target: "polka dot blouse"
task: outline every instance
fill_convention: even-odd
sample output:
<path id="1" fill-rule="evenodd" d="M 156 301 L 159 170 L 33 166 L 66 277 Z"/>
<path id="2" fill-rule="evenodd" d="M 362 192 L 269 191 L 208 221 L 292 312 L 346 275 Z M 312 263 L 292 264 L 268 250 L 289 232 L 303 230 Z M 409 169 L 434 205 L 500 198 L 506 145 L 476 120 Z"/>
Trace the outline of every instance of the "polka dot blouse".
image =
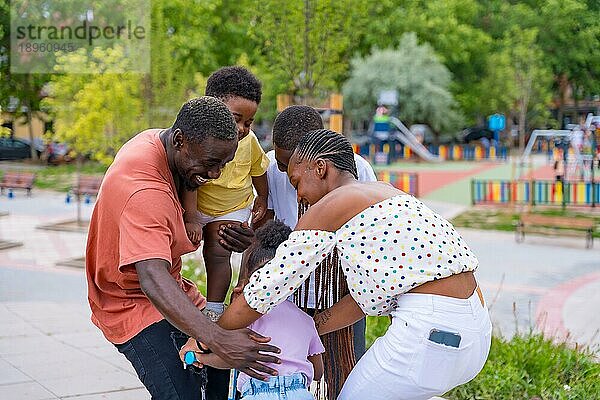
<path id="1" fill-rule="evenodd" d="M 353 217 L 335 232 L 316 230 L 302 230 L 292 232 L 288 240 L 279 247 L 274 259 L 253 274 L 244 290 L 244 295 L 249 306 L 260 313 L 267 313 L 291 294 L 308 278 L 313 270 L 337 247 L 338 253 L 351 295 L 366 315 L 388 315 L 395 307 L 398 296 L 423 283 L 467 271 L 472 271 L 477 268 L 478 260 L 451 224 L 411 195 L 398 195 L 373 205 Z"/>

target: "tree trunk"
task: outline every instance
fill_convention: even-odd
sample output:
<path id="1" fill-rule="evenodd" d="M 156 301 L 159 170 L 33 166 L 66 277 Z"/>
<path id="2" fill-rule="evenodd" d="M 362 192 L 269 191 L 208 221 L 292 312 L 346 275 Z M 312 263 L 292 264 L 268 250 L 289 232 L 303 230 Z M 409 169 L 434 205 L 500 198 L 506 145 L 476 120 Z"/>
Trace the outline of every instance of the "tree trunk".
<path id="1" fill-rule="evenodd" d="M 563 124 L 564 112 L 564 107 L 566 100 L 566 96 L 568 88 L 568 80 L 565 74 L 561 74 L 558 79 L 559 92 L 558 105 L 557 119 L 559 124 L 560 129 L 564 128 Z"/>
<path id="2" fill-rule="evenodd" d="M 82 157 L 79 153 L 77 156 L 76 165 L 76 179 L 75 186 L 79 191 L 79 183 L 81 175 L 82 165 L 83 162 Z M 78 192 L 76 196 L 77 206 L 77 226 L 80 226 L 82 222 L 81 211 L 81 194 Z"/>
<path id="3" fill-rule="evenodd" d="M 30 147 L 32 161 L 37 161 L 38 157 L 37 156 L 37 152 L 35 148 L 34 139 L 34 133 L 32 124 L 33 114 L 31 110 L 31 108 L 28 104 L 27 108 L 26 121 L 27 121 L 28 131 L 31 148 Z"/>
<path id="4" fill-rule="evenodd" d="M 303 36 L 304 58 L 304 62 L 303 71 L 304 75 L 301 80 L 302 90 L 303 104 L 307 104 L 307 99 L 312 97 L 312 91 L 310 88 L 310 57 L 309 58 L 310 50 L 310 25 L 311 21 L 310 4 L 310 0 L 304 0 L 304 29 Z"/>

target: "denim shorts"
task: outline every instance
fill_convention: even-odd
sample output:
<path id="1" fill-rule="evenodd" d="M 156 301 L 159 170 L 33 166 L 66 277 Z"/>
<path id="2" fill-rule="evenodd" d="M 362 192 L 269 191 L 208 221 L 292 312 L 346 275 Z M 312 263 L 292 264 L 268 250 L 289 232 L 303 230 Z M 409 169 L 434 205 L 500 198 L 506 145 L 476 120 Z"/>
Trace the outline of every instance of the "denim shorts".
<path id="1" fill-rule="evenodd" d="M 251 378 L 244 384 L 241 391 L 243 400 L 314 400 L 314 398 L 307 388 L 308 380 L 304 374 L 300 373 L 296 373 L 288 376 L 279 376 L 271 377 L 269 381 L 263 381 Z"/>

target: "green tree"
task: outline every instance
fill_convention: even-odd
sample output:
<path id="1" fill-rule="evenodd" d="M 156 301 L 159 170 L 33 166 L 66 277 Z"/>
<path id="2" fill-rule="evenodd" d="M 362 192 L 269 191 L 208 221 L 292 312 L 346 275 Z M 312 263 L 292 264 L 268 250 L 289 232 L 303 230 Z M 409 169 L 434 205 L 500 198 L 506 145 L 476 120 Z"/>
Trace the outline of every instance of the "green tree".
<path id="1" fill-rule="evenodd" d="M 422 0 L 382 0 L 370 3 L 369 24 L 360 47 L 362 54 L 368 54 L 373 47 L 385 48 L 396 47 L 399 43 L 404 32 L 415 32 L 421 42 L 429 43 L 442 63 L 451 71 L 453 79 L 450 89 L 461 108 L 471 122 L 483 116 L 477 95 L 481 90 L 479 86 L 479 78 L 485 74 L 487 63 L 487 57 L 492 47 L 492 38 L 482 29 L 477 24 L 480 18 L 481 6 L 477 0 L 438 0 L 434 1 Z"/>
<path id="2" fill-rule="evenodd" d="M 538 10 L 539 44 L 544 54 L 544 60 L 551 69 L 558 92 L 557 96 L 559 108 L 558 119 L 562 120 L 568 85 L 572 87 L 575 102 L 586 95 L 600 94 L 600 20 L 597 12 L 592 12 L 588 7 L 585 1 L 577 0 L 546 0 L 538 4 Z"/>
<path id="3" fill-rule="evenodd" d="M 45 74 L 16 74 L 11 72 L 10 67 L 11 56 L 10 45 L 10 2 L 5 0 L 0 0 L 0 107 L 13 113 L 15 119 L 24 119 L 28 125 L 29 141 L 33 144 L 34 134 L 31 122 L 35 116 L 40 114 L 41 110 L 41 102 L 43 98 L 43 90 L 44 86 L 48 80 L 49 76 Z M 31 156 L 33 160 L 37 160 L 37 153 L 35 148 L 32 144 L 31 149 Z"/>
<path id="4" fill-rule="evenodd" d="M 529 0 L 525 2 L 508 2 L 501 0 L 482 1 L 481 25 L 498 42 L 504 40 L 505 33 L 510 31 L 516 26 L 522 29 L 536 29 L 538 33 L 536 41 L 537 48 L 541 51 L 540 57 L 553 75 L 553 96 L 558 106 L 558 121 L 562 121 L 564 105 L 571 91 L 576 102 L 580 99 L 600 93 L 600 20 L 597 15 L 600 8 L 598 1 L 568 0 Z"/>
<path id="5" fill-rule="evenodd" d="M 486 93 L 479 96 L 484 108 L 490 113 L 501 111 L 508 115 L 510 121 L 514 117 L 518 120 L 519 132 L 519 148 L 523 151 L 525 135 L 531 125 L 538 124 L 547 124 L 549 117 L 548 109 L 551 101 L 552 71 L 547 67 L 541 50 L 537 44 L 538 33 L 536 29 L 522 29 L 516 26 L 506 32 L 500 44 L 500 49 L 489 57 L 488 74 L 482 81 L 482 87 L 488 88 Z"/>
<path id="6" fill-rule="evenodd" d="M 380 92 L 384 90 L 396 90 L 398 94 L 400 119 L 409 124 L 418 123 L 429 124 L 438 138 L 441 133 L 449 133 L 460 125 L 462 118 L 455 101 L 449 89 L 451 82 L 451 75 L 447 68 L 442 64 L 429 44 L 418 44 L 417 37 L 414 33 L 403 34 L 397 49 L 375 50 L 369 57 L 353 59 L 351 76 L 345 84 L 343 90 L 347 110 L 352 118 L 365 120 L 371 118 Z"/>
<path id="7" fill-rule="evenodd" d="M 280 92 L 287 92 L 295 96 L 297 101 L 306 103 L 318 99 L 326 98 L 329 91 L 337 90 L 347 75 L 350 57 L 354 49 L 354 43 L 363 28 L 359 25 L 363 23 L 366 12 L 366 2 L 354 0 L 308 0 L 283 2 L 276 0 L 253 0 L 250 5 L 248 18 L 250 22 L 249 34 L 258 46 L 252 58 L 258 66 L 262 76 L 267 76 L 269 86 Z"/>
<path id="8" fill-rule="evenodd" d="M 89 57 L 83 50 L 58 57 L 58 73 L 67 66 L 77 65 L 95 73 L 86 75 L 78 74 L 55 74 L 49 85 L 49 97 L 44 100 L 44 104 L 49 108 L 54 119 L 55 134 L 57 139 L 65 142 L 79 155 L 88 155 L 106 165 L 110 164 L 119 148 L 144 126 L 142 115 L 142 103 L 140 99 L 141 75 L 133 73 L 114 74 L 104 73 L 103 68 L 107 65 L 114 66 L 124 62 L 122 49 L 118 48 L 111 49 L 95 49 Z"/>

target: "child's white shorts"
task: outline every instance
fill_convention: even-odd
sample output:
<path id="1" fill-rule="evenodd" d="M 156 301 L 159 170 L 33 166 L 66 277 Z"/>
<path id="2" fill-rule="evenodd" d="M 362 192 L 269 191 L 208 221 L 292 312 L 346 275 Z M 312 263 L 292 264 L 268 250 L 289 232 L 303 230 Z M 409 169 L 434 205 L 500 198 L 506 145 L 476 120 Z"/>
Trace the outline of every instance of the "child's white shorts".
<path id="1" fill-rule="evenodd" d="M 249 207 L 243 209 L 237 210 L 227 214 L 217 217 L 208 215 L 198 211 L 201 217 L 200 224 L 204 226 L 212 222 L 221 221 L 230 221 L 247 222 L 249 221 L 252 209 L 250 205 Z"/>

